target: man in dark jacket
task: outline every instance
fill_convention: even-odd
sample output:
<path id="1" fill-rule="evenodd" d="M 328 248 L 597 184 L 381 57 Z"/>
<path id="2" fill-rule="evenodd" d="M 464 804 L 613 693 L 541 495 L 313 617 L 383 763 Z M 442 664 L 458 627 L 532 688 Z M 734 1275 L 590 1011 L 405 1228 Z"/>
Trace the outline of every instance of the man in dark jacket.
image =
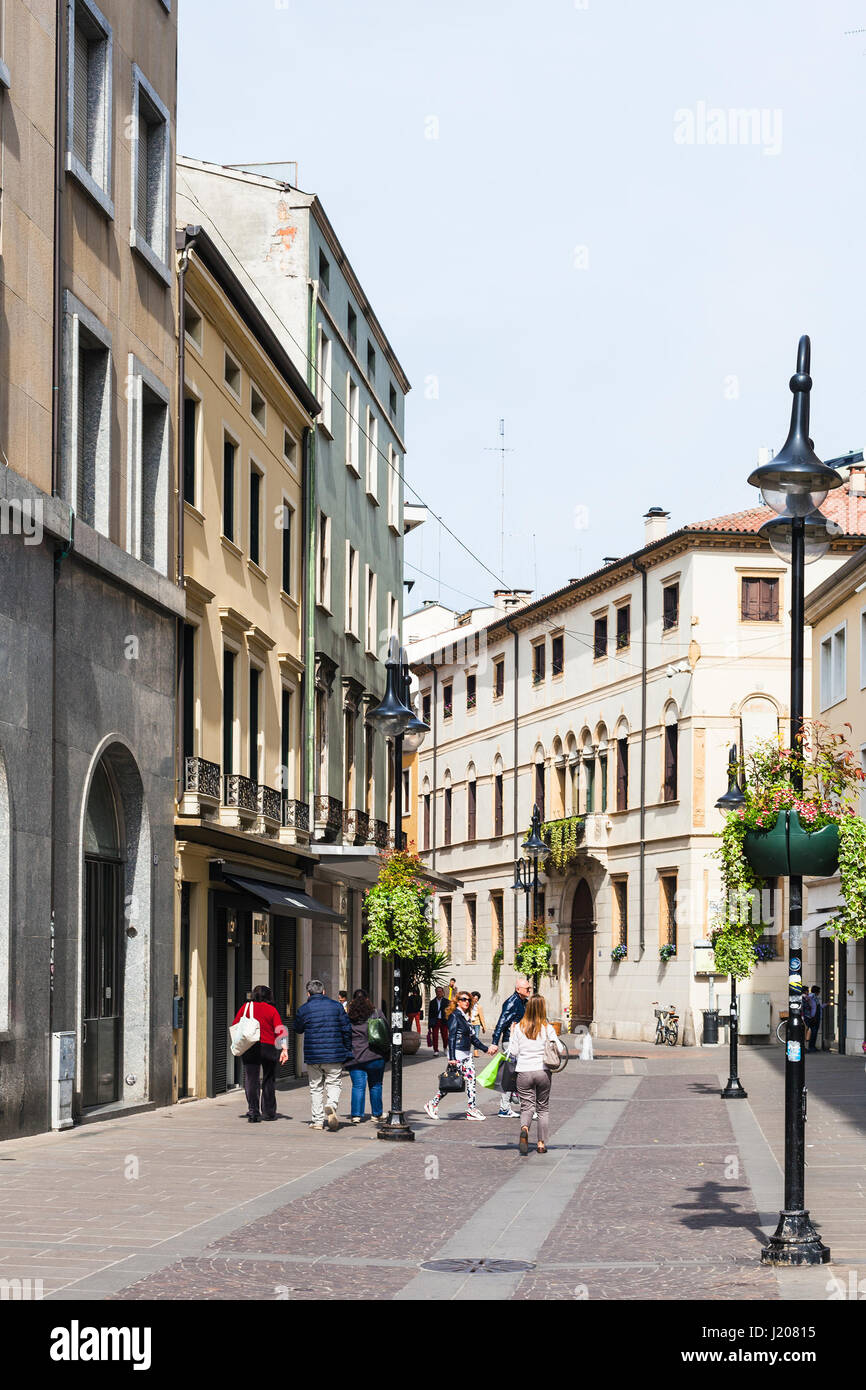
<path id="1" fill-rule="evenodd" d="M 433 997 L 430 1001 L 428 1019 L 434 1052 L 434 1056 L 439 1056 L 439 1039 L 441 1033 L 443 1047 L 447 1047 L 448 1039 L 448 1026 L 446 1020 L 446 1013 L 448 1002 L 442 986 L 437 986 Z"/>
<path id="2" fill-rule="evenodd" d="M 307 1067 L 311 1099 L 312 1117 L 311 1128 L 322 1131 L 326 1123 L 330 1132 L 338 1129 L 337 1107 L 340 1099 L 343 1065 L 352 1059 L 352 1033 L 350 1020 L 339 1002 L 326 996 L 323 983 L 314 979 L 307 983 L 308 1000 L 298 1010 L 294 1023 L 295 1032 L 304 1035 L 304 1061 Z"/>
<path id="3" fill-rule="evenodd" d="M 500 1044 L 504 1052 L 507 1048 L 512 1027 L 521 1021 L 524 1015 L 527 1002 L 532 992 L 531 982 L 524 977 L 518 977 L 514 991 L 506 1000 L 503 1006 L 492 1036 L 492 1045 L 488 1050 L 492 1054 L 496 1049 L 496 1045 Z M 500 1100 L 499 1118 L 516 1118 L 519 1112 L 514 1110 L 511 1105 L 512 1095 L 503 1091 Z"/>

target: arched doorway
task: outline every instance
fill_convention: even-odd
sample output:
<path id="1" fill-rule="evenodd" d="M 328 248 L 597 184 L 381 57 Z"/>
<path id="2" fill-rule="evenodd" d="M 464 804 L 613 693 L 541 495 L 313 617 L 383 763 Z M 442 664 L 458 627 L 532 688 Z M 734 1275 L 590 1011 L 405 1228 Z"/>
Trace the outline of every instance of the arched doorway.
<path id="1" fill-rule="evenodd" d="M 571 970 L 571 998 L 570 1011 L 572 1026 L 576 1023 L 588 1024 L 592 1022 L 594 1002 L 594 947 L 595 935 L 594 904 L 591 890 L 586 880 L 582 878 L 578 883 L 572 905 L 570 954 Z"/>
<path id="2" fill-rule="evenodd" d="M 122 1056 L 124 949 L 123 882 L 125 849 L 116 791 L 104 760 L 94 770 L 85 815 L 84 854 L 84 913 L 82 1102 L 85 1107 L 111 1103 L 119 1099 Z"/>

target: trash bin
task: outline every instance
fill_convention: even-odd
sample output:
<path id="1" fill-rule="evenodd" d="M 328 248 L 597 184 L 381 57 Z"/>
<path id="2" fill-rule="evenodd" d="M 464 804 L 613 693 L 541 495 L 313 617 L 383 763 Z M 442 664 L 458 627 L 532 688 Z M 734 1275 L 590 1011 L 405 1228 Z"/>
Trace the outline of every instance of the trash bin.
<path id="1" fill-rule="evenodd" d="M 717 1045 L 719 1041 L 719 1016 L 717 1010 L 703 1010 L 703 1028 L 702 1045 Z"/>

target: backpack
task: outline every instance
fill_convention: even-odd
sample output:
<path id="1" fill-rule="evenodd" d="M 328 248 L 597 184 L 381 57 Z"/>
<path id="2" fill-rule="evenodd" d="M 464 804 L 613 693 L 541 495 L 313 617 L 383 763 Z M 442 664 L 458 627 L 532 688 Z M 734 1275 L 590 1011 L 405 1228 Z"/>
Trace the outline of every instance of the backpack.
<path id="1" fill-rule="evenodd" d="M 368 1019 L 367 1026 L 368 1045 L 386 1059 L 390 1051 L 390 1041 L 386 1022 L 381 1018 L 373 1016 Z"/>
<path id="2" fill-rule="evenodd" d="M 805 1024 L 811 1024 L 816 1020 L 818 1010 L 816 997 L 811 992 L 804 996 L 802 1010 Z"/>

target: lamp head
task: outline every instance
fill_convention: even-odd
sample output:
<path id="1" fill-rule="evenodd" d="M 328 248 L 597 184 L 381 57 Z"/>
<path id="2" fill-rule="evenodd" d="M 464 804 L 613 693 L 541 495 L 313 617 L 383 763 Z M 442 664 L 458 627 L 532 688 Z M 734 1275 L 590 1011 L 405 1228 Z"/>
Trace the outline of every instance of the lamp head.
<path id="1" fill-rule="evenodd" d="M 369 712 L 368 719 L 384 736 L 395 738 L 403 735 L 413 716 L 412 712 L 405 704 L 402 694 L 403 676 L 397 641 L 392 637 L 389 647 L 389 654 L 385 663 L 386 669 L 386 692 L 379 705 Z"/>
<path id="2" fill-rule="evenodd" d="M 820 460 L 815 453 L 809 431 L 811 378 L 809 374 L 810 360 L 810 339 L 804 334 L 799 341 L 797 369 L 789 384 L 794 397 L 788 436 L 781 450 L 773 459 L 754 470 L 749 477 L 749 483 L 761 489 L 764 502 L 779 514 L 805 516 L 820 507 L 830 490 L 841 485 L 842 479 L 838 473 Z"/>
<path id="3" fill-rule="evenodd" d="M 530 831 L 529 835 L 521 847 L 524 852 L 535 856 L 548 853 L 548 846 L 540 836 L 541 822 L 540 814 L 536 803 L 533 808 Z"/>
<path id="4" fill-rule="evenodd" d="M 716 802 L 716 808 L 724 812 L 734 811 L 745 805 L 745 797 L 738 784 L 738 775 L 739 769 L 736 745 L 732 745 L 729 753 L 728 770 L 728 789 Z"/>
<path id="5" fill-rule="evenodd" d="M 775 554 L 787 564 L 791 564 L 793 547 L 793 521 L 802 520 L 804 528 L 804 561 L 807 565 L 824 556 L 828 551 L 835 536 L 842 534 L 842 526 L 826 517 L 817 509 L 802 518 L 788 512 L 769 519 L 759 529 L 758 534 L 768 540 Z"/>

